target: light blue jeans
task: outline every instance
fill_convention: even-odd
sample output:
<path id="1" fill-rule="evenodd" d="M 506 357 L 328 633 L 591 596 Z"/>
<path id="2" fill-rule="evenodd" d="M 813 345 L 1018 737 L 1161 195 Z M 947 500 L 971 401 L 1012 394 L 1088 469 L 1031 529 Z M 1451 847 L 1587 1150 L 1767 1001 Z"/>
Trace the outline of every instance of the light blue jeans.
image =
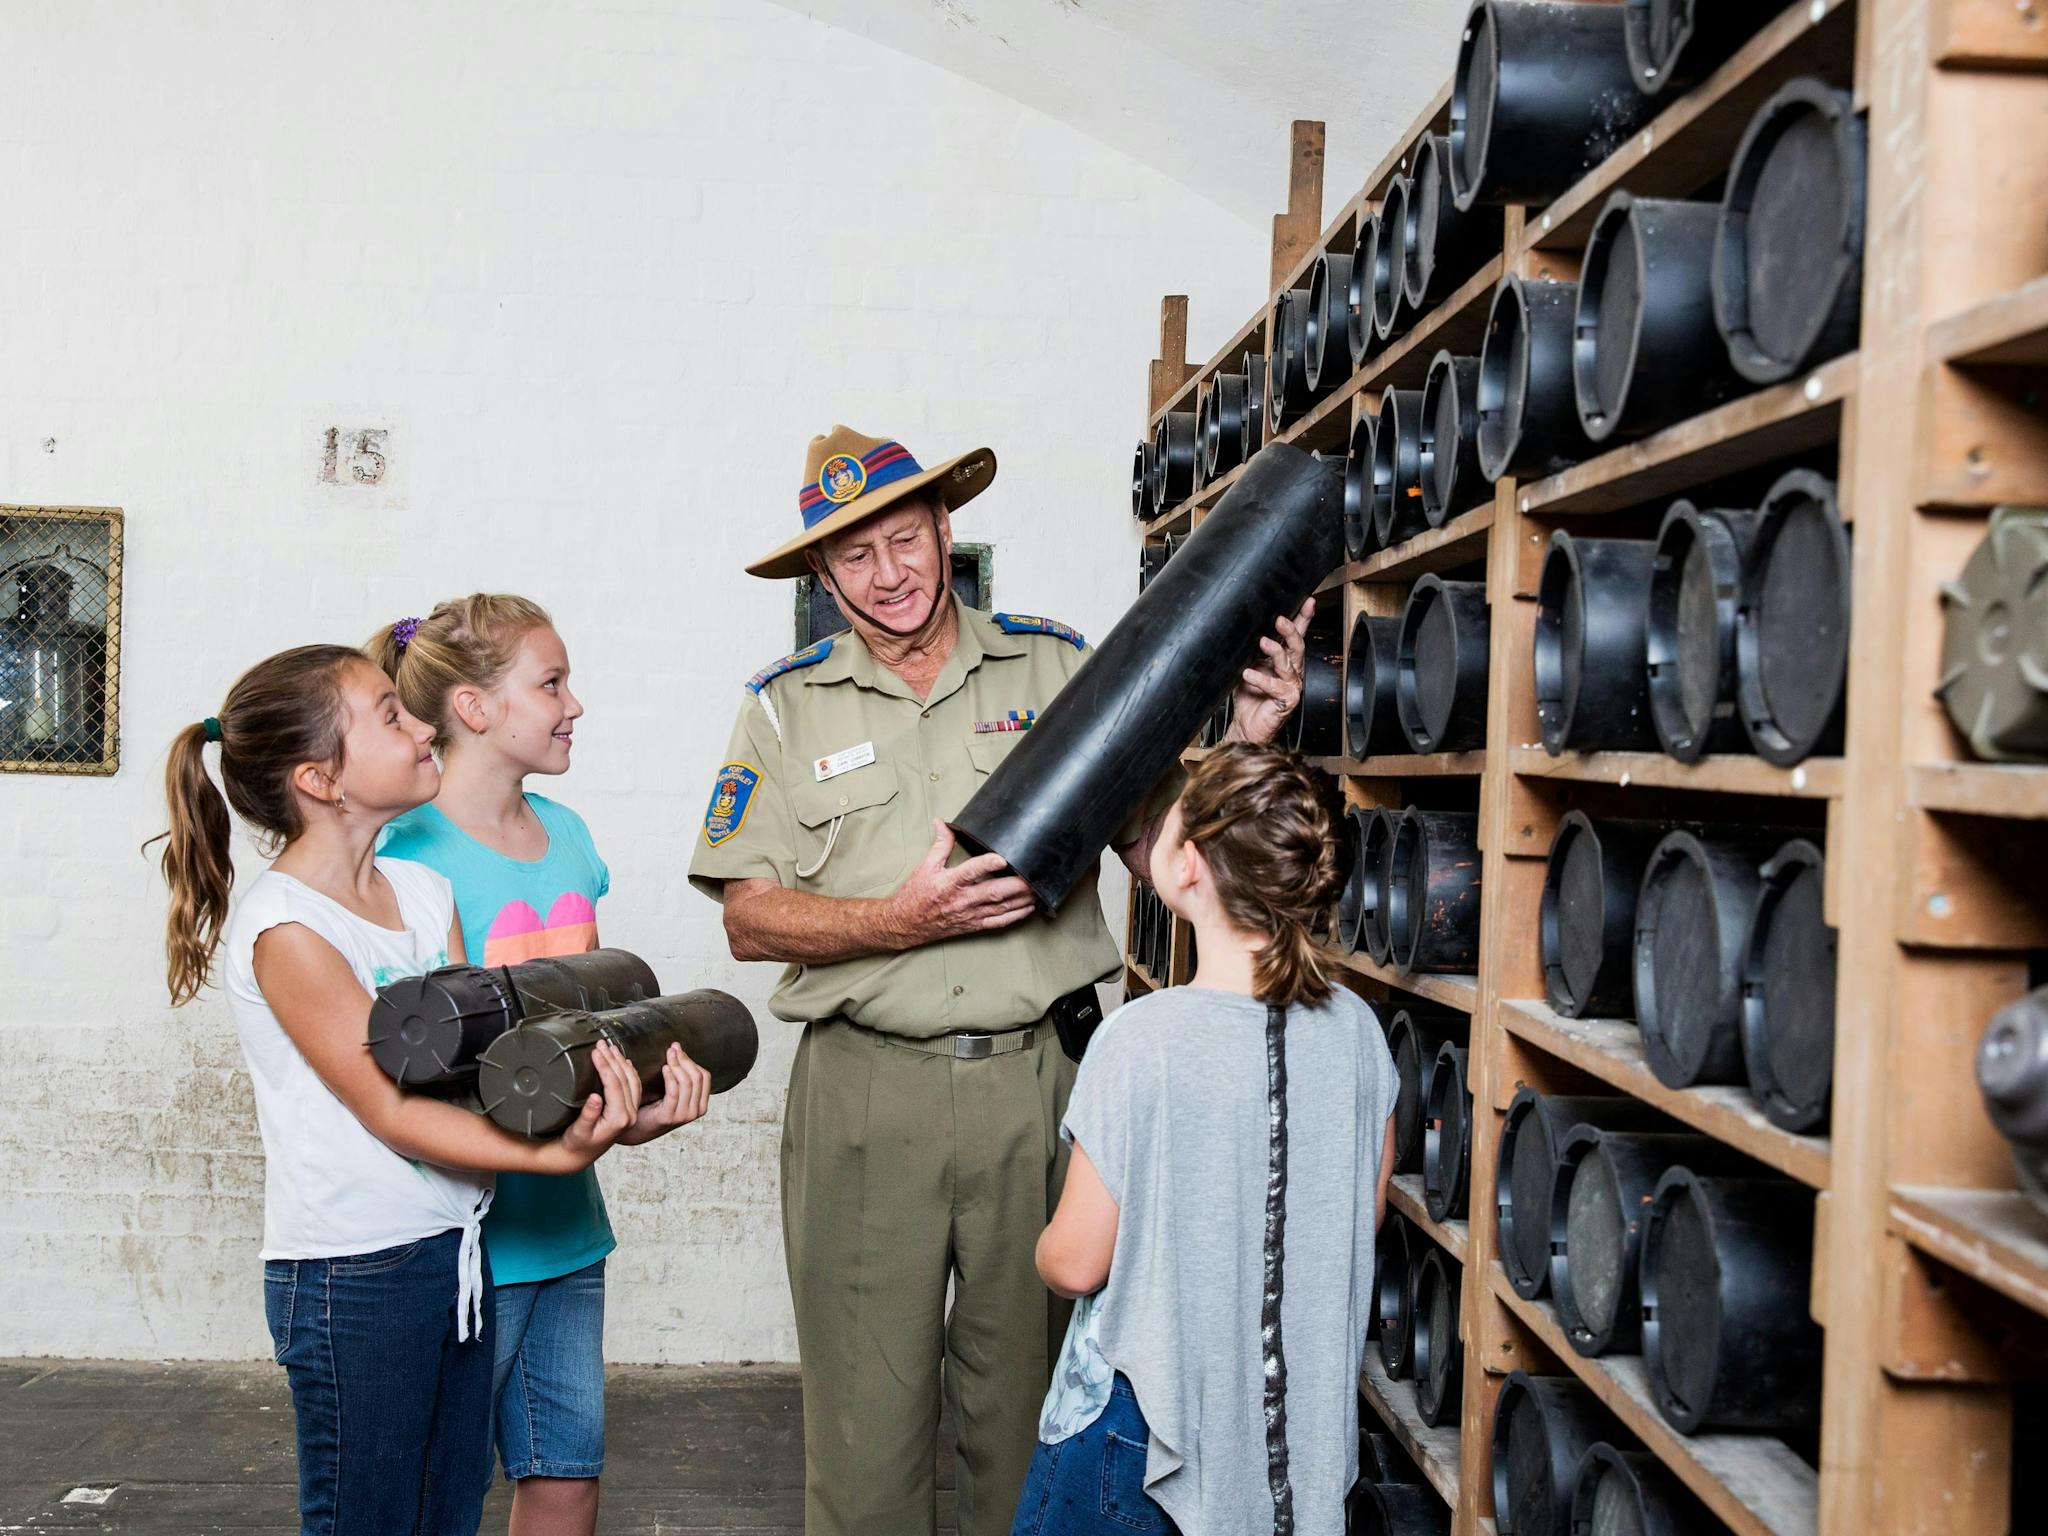
<path id="1" fill-rule="evenodd" d="M 494 1387 L 497 1450 L 507 1478 L 598 1478 L 604 1457 L 604 1382 L 602 1349 L 605 1263 L 602 1259 L 580 1270 L 545 1281 L 495 1286 L 496 1328 Z"/>

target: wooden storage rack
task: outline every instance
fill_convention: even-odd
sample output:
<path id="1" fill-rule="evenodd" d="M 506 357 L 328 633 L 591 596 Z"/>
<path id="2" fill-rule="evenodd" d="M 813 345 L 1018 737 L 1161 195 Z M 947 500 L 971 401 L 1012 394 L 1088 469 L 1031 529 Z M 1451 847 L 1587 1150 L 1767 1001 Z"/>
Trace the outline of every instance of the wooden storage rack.
<path id="1" fill-rule="evenodd" d="M 1472 1014 L 1472 1221 L 1431 1222 L 1413 1180 L 1397 1180 L 1389 1202 L 1463 1266 L 1464 1407 L 1457 1433 L 1422 1426 L 1408 1384 L 1388 1382 L 1370 1351 L 1360 1391 L 1453 1508 L 1455 1536 L 1493 1530 L 1489 1439 L 1500 1376 L 1511 1369 L 1576 1373 L 1729 1530 L 1748 1536 L 1938 1532 L 1983 1536 L 2041 1527 L 2041 1510 L 2011 1510 L 2014 1383 L 2048 1375 L 2048 1221 L 2014 1191 L 2009 1154 L 1982 1112 L 1970 1060 L 1989 1013 L 2037 981 L 2048 929 L 2048 768 L 1975 762 L 1932 696 L 1942 634 L 1938 590 L 1980 540 L 1992 505 L 2048 499 L 2048 7 L 2028 0 L 1800 0 L 1549 208 L 1510 208 L 1499 257 L 1278 437 L 1340 454 L 1353 421 L 1391 387 L 1417 388 L 1439 347 L 1472 355 L 1502 274 L 1573 278 L 1593 219 L 1610 192 L 1695 195 L 1727 164 L 1753 110 L 1784 80 L 1810 72 L 1854 88 L 1870 143 L 1863 324 L 1857 352 L 1531 484 L 1501 480 L 1491 505 L 1331 574 L 1318 600 L 1389 614 L 1423 572 L 1484 573 L 1493 614 L 1486 749 L 1450 756 L 1320 760 L 1353 804 L 1403 805 L 1410 783 L 1467 783 L 1480 814 L 1485 909 L 1477 977 L 1407 977 L 1332 950 L 1358 990 L 1377 1001 L 1422 997 Z M 1491 1198 L 1501 1116 L 1520 1083 L 1546 1090 L 1631 1093 L 1817 1191 L 1812 1311 L 1827 1333 L 1819 1468 L 1768 1436 L 1676 1434 L 1655 1410 L 1639 1357 L 1582 1358 L 1569 1347 L 1548 1302 L 1516 1298 L 1497 1260 Z M 1733 755 L 1689 765 L 1641 752 L 1547 755 L 1539 746 L 1531 672 L 1537 568 L 1552 528 L 1600 531 L 1602 516 L 1650 511 L 1703 482 L 1832 446 L 1853 546 L 1853 644 L 1844 755 L 1785 768 Z M 1742 1088 L 1667 1089 L 1647 1069 L 1632 1022 L 1560 1019 L 1544 1005 L 1536 913 L 1553 828 L 1574 807 L 1598 814 L 1754 815 L 1826 833 L 1828 917 L 1839 933 L 1834 1110 L 1827 1135 L 1797 1136 L 1771 1126 Z M 1279 291 L 1303 285 L 1320 250 L 1348 251 L 1423 133 L 1445 131 L 1447 85 L 1316 240 L 1307 235 L 1320 202 L 1321 125 L 1296 124 L 1289 212 L 1277 218 L 1268 302 L 1204 365 L 1185 361 L 1186 300 L 1166 300 L 1146 430 L 1267 339 Z M 1236 479 L 1227 474 L 1143 526 L 1147 540 L 1192 529 Z M 1132 991 L 1187 981 L 1189 948 L 1177 923 L 1168 978 L 1126 973 Z"/>

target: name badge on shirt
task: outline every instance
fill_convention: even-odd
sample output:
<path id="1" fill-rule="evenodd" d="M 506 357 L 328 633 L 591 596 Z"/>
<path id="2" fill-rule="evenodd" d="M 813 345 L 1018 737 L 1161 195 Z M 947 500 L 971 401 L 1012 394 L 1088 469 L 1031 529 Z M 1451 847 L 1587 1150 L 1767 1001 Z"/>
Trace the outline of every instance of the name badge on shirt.
<path id="1" fill-rule="evenodd" d="M 873 743 L 869 741 L 814 760 L 816 782 L 823 782 L 853 769 L 873 763 L 876 759 Z"/>

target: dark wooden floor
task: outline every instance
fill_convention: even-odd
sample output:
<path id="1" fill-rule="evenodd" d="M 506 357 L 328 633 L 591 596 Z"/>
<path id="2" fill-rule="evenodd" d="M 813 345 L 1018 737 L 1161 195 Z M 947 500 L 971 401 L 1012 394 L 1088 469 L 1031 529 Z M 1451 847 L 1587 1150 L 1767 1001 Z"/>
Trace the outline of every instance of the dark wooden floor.
<path id="1" fill-rule="evenodd" d="M 271 1365 L 135 1364 L 0 1360 L 0 1531 L 116 1531 L 129 1533 L 290 1532 L 297 1528 L 290 1406 L 282 1372 Z M 671 1536 L 796 1536 L 802 1529 L 801 1410 L 795 1368 L 765 1367 L 616 1367 L 607 1374 L 607 1452 L 601 1532 Z M 940 1453 L 940 1521 L 951 1520 L 952 1459 L 949 1438 Z M 508 1494 L 502 1482 L 493 1490 L 482 1531 L 503 1534 Z"/>

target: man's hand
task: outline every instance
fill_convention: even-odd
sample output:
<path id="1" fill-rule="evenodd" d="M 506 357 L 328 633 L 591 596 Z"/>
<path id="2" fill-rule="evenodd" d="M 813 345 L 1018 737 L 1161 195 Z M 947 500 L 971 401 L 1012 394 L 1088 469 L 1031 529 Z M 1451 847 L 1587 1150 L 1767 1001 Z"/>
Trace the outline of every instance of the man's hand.
<path id="1" fill-rule="evenodd" d="M 1299 702 L 1302 688 L 1305 636 L 1317 605 L 1310 597 L 1292 619 L 1277 618 L 1274 635 L 1261 638 L 1262 659 L 1243 673 L 1233 701 L 1233 721 L 1225 739 L 1261 744 L 1272 742 Z"/>
<path id="2" fill-rule="evenodd" d="M 956 843 L 953 832 L 943 821 L 934 820 L 935 842 L 901 887 L 887 902 L 892 922 L 905 947 L 1009 927 L 1027 918 L 1035 908 L 1030 886 L 1021 878 L 1005 873 L 1008 867 L 999 854 L 981 854 L 952 869 L 945 867 Z"/>

